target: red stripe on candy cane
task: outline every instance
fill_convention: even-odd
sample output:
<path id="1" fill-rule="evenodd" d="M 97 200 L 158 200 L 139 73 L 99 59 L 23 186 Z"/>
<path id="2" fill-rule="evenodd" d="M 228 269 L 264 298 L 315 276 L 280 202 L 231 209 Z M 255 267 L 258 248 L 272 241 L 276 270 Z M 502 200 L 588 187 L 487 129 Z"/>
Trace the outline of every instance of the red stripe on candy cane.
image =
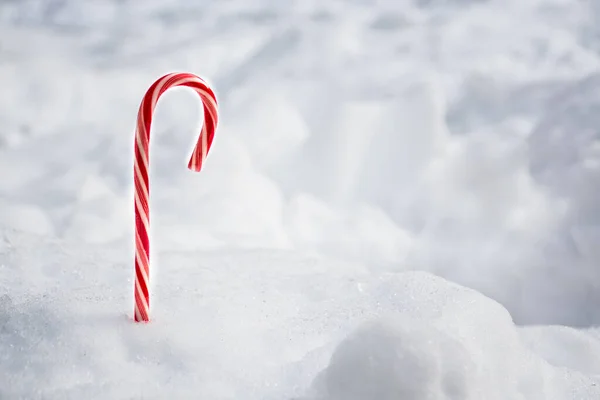
<path id="1" fill-rule="evenodd" d="M 171 87 L 181 86 L 188 87 L 196 91 L 202 101 L 204 112 L 204 122 L 196 145 L 192 153 L 187 167 L 193 171 L 200 172 L 212 143 L 218 122 L 218 108 L 215 94 L 205 81 L 197 76 L 189 73 L 170 73 L 156 80 L 146 93 L 140 105 L 138 113 L 134 147 L 134 180 L 135 196 L 134 200 L 135 216 L 135 259 L 134 318 L 136 322 L 149 322 L 149 307 L 150 303 L 149 286 L 150 243 L 149 232 L 150 215 L 149 210 L 149 151 L 150 133 L 153 113 L 160 96 Z"/>

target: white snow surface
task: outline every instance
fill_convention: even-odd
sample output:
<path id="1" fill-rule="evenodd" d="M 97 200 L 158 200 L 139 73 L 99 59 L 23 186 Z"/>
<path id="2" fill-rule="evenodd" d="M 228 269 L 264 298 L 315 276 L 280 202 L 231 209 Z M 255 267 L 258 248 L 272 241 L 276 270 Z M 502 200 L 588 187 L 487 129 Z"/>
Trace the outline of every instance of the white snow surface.
<path id="1" fill-rule="evenodd" d="M 422 399 L 600 399 L 600 250 L 600 5 L 566 0 L 317 0 L 139 1 L 19 0 L 0 3 L 0 399 L 150 398 L 351 400 Z M 221 122 L 203 172 L 195 174 L 185 168 L 203 116 L 198 98 L 183 87 L 167 91 L 156 110 L 151 139 L 152 322 L 133 324 L 133 135 L 137 110 L 144 92 L 158 76 L 171 71 L 190 71 L 207 79 L 218 95 Z"/>
<path id="2" fill-rule="evenodd" d="M 506 308 L 479 293 L 423 271 L 375 274 L 358 265 L 282 250 L 243 250 L 161 253 L 159 274 L 164 276 L 155 287 L 153 321 L 148 324 L 135 324 L 124 306 L 131 304 L 129 264 L 123 252 L 8 231 L 3 232 L 0 262 L 3 266 L 2 285 L 10 291 L 0 297 L 2 351 L 0 355 L 0 398 L 98 398 L 305 399 L 555 399 L 594 399 L 600 394 L 600 332 L 596 329 L 516 328 Z"/>

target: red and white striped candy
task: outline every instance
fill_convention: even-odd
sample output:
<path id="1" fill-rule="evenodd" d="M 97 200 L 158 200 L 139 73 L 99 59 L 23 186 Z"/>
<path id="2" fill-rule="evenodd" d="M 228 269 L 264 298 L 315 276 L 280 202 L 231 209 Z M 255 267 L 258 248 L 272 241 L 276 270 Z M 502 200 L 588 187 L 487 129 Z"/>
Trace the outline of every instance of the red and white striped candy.
<path id="1" fill-rule="evenodd" d="M 151 123 L 154 110 L 160 96 L 171 87 L 184 86 L 194 89 L 202 100 L 204 111 L 204 121 L 201 132 L 188 164 L 189 169 L 198 172 L 202 167 L 212 143 L 218 121 L 217 101 L 214 93 L 204 80 L 195 75 L 188 73 L 171 73 L 160 78 L 148 89 L 141 103 L 138 114 L 135 141 L 134 179 L 135 191 L 135 234 L 136 238 L 135 259 L 135 303 L 134 314 L 136 322 L 149 321 L 149 263 L 150 259 L 149 220 L 149 146 Z"/>

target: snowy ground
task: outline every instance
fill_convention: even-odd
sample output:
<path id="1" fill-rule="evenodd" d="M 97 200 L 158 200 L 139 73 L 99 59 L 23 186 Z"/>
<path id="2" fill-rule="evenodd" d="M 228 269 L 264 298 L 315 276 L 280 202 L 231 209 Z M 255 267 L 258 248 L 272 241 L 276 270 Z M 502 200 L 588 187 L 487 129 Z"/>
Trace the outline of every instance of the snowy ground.
<path id="1" fill-rule="evenodd" d="M 600 399 L 600 250 L 600 95 L 600 7 L 592 2 L 550 0 L 244 1 L 62 1 L 20 0 L 0 3 L 0 398 L 167 398 L 347 400 L 380 399 Z M 162 97 L 156 113 L 152 142 L 153 322 L 143 327 L 132 323 L 132 144 L 137 108 L 145 90 L 159 75 L 176 70 L 194 72 L 208 79 L 218 94 L 222 121 L 204 171 L 195 175 L 184 168 L 201 119 L 198 98 L 184 89 L 174 89 Z"/>

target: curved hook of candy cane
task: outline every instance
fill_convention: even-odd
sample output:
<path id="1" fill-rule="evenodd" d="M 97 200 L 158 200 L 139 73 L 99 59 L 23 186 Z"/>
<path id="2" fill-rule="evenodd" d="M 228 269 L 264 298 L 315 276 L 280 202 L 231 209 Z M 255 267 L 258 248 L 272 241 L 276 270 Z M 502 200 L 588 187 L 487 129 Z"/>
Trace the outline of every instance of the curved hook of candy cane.
<path id="1" fill-rule="evenodd" d="M 170 73 L 156 80 L 146 93 L 139 107 L 135 140 L 134 178 L 135 194 L 135 230 L 136 240 L 135 263 L 135 286 L 134 295 L 135 299 L 134 314 L 135 322 L 149 321 L 149 265 L 150 257 L 149 234 L 149 192 L 149 149 L 150 133 L 153 113 L 160 96 L 171 87 L 182 86 L 189 87 L 196 91 L 202 100 L 204 112 L 204 122 L 196 145 L 188 163 L 188 169 L 199 172 L 203 166 L 214 137 L 218 121 L 218 108 L 215 94 L 205 81 L 196 75 L 188 73 Z"/>

